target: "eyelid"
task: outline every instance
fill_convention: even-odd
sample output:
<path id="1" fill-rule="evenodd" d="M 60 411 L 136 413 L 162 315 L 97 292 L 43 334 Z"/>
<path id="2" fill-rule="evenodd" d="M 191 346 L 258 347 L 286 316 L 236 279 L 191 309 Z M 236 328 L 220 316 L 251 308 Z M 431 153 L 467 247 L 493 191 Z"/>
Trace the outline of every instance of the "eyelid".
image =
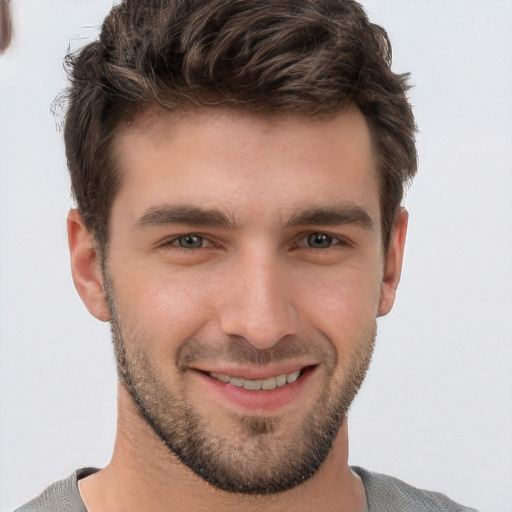
<path id="1" fill-rule="evenodd" d="M 350 247 L 354 245 L 347 237 L 327 231 L 321 230 L 312 230 L 307 232 L 300 234 L 298 238 L 300 247 L 307 248 L 318 251 L 328 251 L 335 247 L 341 246 L 342 247 Z M 307 245 L 307 240 L 310 236 L 317 234 L 326 235 L 332 238 L 335 242 L 329 247 L 324 249 L 320 248 L 311 247 Z"/>
<path id="2" fill-rule="evenodd" d="M 157 246 L 164 248 L 169 247 L 189 251 L 208 248 L 216 245 L 209 237 L 197 232 L 186 232 L 178 234 L 169 237 L 157 243 Z M 196 249 L 192 248 L 187 248 L 181 247 L 178 242 L 181 238 L 187 237 L 188 236 L 192 236 L 196 237 L 201 238 L 206 245 Z"/>
<path id="3" fill-rule="evenodd" d="M 308 230 L 310 231 L 303 232 L 296 237 L 297 242 L 294 244 L 295 248 L 306 248 L 318 251 L 328 251 L 335 247 L 350 247 L 354 245 L 347 237 L 324 230 Z M 211 236 L 200 233 L 202 232 L 189 231 L 176 234 L 168 237 L 158 242 L 155 245 L 163 248 L 170 247 L 183 250 L 190 251 L 221 246 L 213 240 Z M 308 246 L 307 241 L 308 237 L 315 234 L 324 234 L 332 238 L 335 242 L 329 247 L 324 249 Z M 188 236 L 195 236 L 201 238 L 205 244 L 202 247 L 194 249 L 181 247 L 178 242 L 180 238 L 186 237 Z"/>

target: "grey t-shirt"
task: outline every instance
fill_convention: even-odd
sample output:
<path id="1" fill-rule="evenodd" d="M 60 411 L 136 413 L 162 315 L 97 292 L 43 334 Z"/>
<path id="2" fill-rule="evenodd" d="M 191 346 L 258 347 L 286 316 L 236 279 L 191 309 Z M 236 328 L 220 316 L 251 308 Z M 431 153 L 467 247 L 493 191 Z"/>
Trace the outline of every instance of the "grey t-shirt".
<path id="1" fill-rule="evenodd" d="M 374 473 L 358 467 L 351 468 L 360 476 L 364 484 L 370 512 L 476 512 L 476 510 L 457 504 L 442 494 L 434 492 L 417 489 L 395 478 L 385 475 Z M 46 489 L 41 495 L 25 505 L 15 510 L 14 512 L 88 512 L 80 496 L 77 481 L 97 471 L 93 468 L 85 468 L 77 471 L 67 478 L 55 483 Z"/>

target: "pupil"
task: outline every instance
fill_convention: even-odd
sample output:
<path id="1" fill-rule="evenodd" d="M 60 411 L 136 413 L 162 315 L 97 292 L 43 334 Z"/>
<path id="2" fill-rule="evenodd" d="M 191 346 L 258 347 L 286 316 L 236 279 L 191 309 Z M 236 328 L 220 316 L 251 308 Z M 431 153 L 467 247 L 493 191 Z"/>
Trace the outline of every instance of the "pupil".
<path id="1" fill-rule="evenodd" d="M 194 235 L 188 235 L 179 239 L 179 243 L 181 247 L 190 249 L 191 248 L 200 248 L 202 245 L 202 241 L 201 237 Z"/>
<path id="2" fill-rule="evenodd" d="M 332 244 L 332 237 L 324 233 L 316 233 L 309 236 L 308 242 L 311 247 L 318 248 L 329 248 Z"/>

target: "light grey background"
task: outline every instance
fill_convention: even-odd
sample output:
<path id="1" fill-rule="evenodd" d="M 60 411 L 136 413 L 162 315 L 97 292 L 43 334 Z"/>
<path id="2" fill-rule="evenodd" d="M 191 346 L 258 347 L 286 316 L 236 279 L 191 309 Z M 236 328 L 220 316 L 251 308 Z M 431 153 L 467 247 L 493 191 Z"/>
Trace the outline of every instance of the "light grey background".
<path id="1" fill-rule="evenodd" d="M 368 0 L 364 2 L 373 20 L 386 28 L 394 45 L 394 71 L 411 71 L 415 87 L 411 95 L 421 133 L 419 137 L 420 173 L 406 200 L 411 216 L 403 279 L 394 311 L 382 321 L 372 370 L 350 414 L 351 463 L 396 476 L 416 486 L 438 490 L 463 503 L 494 512 L 512 511 L 512 361 L 511 326 L 512 296 L 512 176 L 511 169 L 512 98 L 511 31 L 512 3 L 508 0 Z M 82 466 L 107 464 L 115 430 L 115 374 L 108 327 L 88 316 L 71 284 L 64 221 L 71 202 L 62 141 L 48 107 L 66 83 L 61 61 L 71 38 L 75 46 L 92 37 L 112 2 L 105 0 L 13 0 L 16 41 L 0 61 L 0 508 L 7 511 L 38 494 L 48 484 Z"/>

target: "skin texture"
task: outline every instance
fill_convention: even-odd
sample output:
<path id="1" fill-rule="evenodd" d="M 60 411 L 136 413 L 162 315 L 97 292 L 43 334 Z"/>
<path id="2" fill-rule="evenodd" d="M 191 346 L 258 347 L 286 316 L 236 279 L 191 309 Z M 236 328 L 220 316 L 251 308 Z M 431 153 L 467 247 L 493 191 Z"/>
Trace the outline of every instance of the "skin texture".
<path id="1" fill-rule="evenodd" d="M 348 466 L 348 432 L 345 414 L 363 379 L 373 350 L 376 317 L 390 312 L 400 276 L 408 213 L 399 214 L 387 253 L 382 248 L 378 186 L 369 129 L 359 109 L 352 107 L 328 121 L 291 117 L 264 117 L 227 109 L 197 110 L 179 116 L 152 108 L 119 130 L 114 150 L 125 179 L 112 207 L 110 242 L 102 269 L 102 257 L 76 210 L 69 213 L 68 226 L 74 283 L 89 311 L 100 320 L 111 321 L 119 373 L 118 432 L 111 464 L 81 483 L 81 493 L 91 512 L 113 510 L 240 510 L 280 510 L 307 505 L 308 510 L 366 510 L 363 485 Z M 244 391 L 210 378 L 208 371 L 257 380 L 299 369 L 305 374 L 285 391 Z"/>

